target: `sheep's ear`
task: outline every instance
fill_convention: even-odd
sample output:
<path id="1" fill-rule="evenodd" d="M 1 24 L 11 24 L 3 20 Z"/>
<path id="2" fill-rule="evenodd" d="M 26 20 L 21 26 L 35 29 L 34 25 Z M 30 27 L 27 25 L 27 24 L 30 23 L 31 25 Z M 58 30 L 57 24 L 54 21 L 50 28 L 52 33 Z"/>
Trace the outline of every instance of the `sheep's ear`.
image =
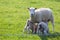
<path id="1" fill-rule="evenodd" d="M 35 9 L 37 9 L 36 7 Z"/>

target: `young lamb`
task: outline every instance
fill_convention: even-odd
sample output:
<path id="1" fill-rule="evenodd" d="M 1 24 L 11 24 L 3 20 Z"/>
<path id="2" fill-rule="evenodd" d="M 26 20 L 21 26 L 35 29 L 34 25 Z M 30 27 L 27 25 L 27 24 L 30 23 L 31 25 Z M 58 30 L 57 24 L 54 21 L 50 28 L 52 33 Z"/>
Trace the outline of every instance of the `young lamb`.
<path id="1" fill-rule="evenodd" d="M 29 32 L 30 34 L 30 30 L 32 30 L 32 33 L 36 33 L 37 29 L 37 23 L 31 23 L 33 22 L 29 19 L 28 19 L 24 29 L 23 31 L 25 32 L 26 30 L 28 34 Z"/>
<path id="2" fill-rule="evenodd" d="M 30 17 L 32 22 L 35 23 L 37 23 L 42 22 L 42 21 L 47 23 L 47 25 L 50 20 L 52 24 L 53 29 L 52 27 L 53 30 L 51 31 L 54 31 L 54 18 L 52 14 L 52 10 L 49 8 L 41 8 L 37 9 L 33 7 L 29 8 L 28 8 L 30 12 L 30 16 L 32 17 Z"/>
<path id="3" fill-rule="evenodd" d="M 31 20 L 29 18 L 27 21 L 24 29 L 23 32 L 27 31 L 27 33 L 30 33 L 30 30 L 32 30 L 32 25 L 33 27 Z"/>
<path id="4" fill-rule="evenodd" d="M 38 25 L 37 29 L 37 33 L 41 35 L 41 34 L 48 35 L 49 31 L 48 26 L 46 23 L 42 22 L 41 21 Z"/>

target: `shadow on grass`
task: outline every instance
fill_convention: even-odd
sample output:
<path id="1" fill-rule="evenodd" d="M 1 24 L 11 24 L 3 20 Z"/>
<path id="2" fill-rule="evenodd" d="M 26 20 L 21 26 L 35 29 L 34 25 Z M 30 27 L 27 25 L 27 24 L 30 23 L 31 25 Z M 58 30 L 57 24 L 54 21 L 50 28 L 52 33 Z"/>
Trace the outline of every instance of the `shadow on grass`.
<path id="1" fill-rule="evenodd" d="M 52 34 L 50 32 L 50 34 L 46 36 L 42 35 L 38 35 L 41 39 L 42 40 L 48 40 L 48 38 L 52 38 L 50 39 L 55 38 L 56 38 L 60 37 L 60 33 L 56 32 Z"/>

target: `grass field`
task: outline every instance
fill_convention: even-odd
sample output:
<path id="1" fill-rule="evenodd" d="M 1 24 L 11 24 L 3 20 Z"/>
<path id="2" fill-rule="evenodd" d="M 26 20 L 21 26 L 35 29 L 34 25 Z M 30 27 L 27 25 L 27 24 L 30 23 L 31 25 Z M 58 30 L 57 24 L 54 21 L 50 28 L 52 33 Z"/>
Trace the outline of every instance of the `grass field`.
<path id="1" fill-rule="evenodd" d="M 60 11 L 60 0 L 0 0 L 0 40 L 60 40 L 60 34 L 59 36 L 60 32 L 60 16 L 59 18 L 60 14 L 59 15 Z M 55 22 L 55 32 L 52 32 L 52 26 L 50 22 L 49 21 L 50 34 L 51 32 L 52 36 L 39 36 L 35 34 L 25 34 L 22 32 L 24 28 L 26 21 L 30 16 L 27 8 L 29 7 L 34 7 L 38 8 L 45 7 L 51 8 L 53 11 L 54 18 Z M 55 35 L 56 34 L 58 35 Z"/>

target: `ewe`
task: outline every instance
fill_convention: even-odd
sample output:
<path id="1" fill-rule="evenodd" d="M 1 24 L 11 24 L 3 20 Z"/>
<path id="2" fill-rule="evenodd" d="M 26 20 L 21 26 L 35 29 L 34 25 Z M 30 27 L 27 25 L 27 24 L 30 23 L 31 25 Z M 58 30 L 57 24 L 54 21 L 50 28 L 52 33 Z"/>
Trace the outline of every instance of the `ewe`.
<path id="1" fill-rule="evenodd" d="M 53 26 L 52 25 L 53 29 L 52 27 L 53 30 L 51 31 L 54 31 L 54 18 L 52 14 L 52 10 L 48 8 L 41 8 L 37 9 L 33 7 L 29 8 L 28 7 L 30 14 L 31 18 L 30 16 L 32 22 L 34 23 L 38 23 L 43 21 L 44 22 L 48 24 L 49 21 L 51 21 L 51 22 Z"/>

